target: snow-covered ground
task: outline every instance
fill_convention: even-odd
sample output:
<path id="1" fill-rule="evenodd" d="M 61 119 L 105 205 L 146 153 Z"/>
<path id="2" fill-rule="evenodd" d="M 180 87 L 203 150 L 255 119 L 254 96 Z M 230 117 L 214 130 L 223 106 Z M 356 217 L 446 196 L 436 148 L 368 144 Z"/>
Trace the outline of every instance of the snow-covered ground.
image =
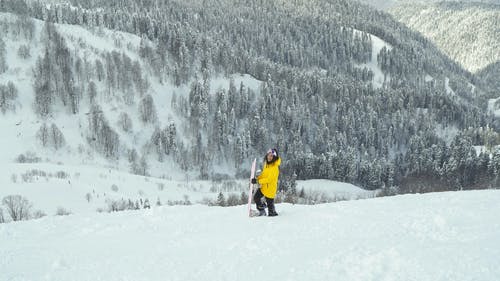
<path id="1" fill-rule="evenodd" d="M 134 202 L 147 199 L 152 205 L 160 200 L 161 205 L 189 200 L 193 204 L 207 199 L 215 201 L 220 191 L 227 197 L 231 194 L 240 196 L 242 192 L 248 192 L 248 180 L 201 181 L 190 177 L 189 174 L 175 174 L 176 170 L 165 171 L 164 178 L 138 176 L 110 168 L 95 167 L 87 165 L 59 165 L 43 163 L 18 164 L 0 163 L 0 200 L 9 195 L 21 195 L 30 201 L 33 205 L 33 211 L 40 210 L 50 216 L 54 216 L 58 208 L 63 208 L 75 214 L 81 214 L 94 213 L 99 209 L 107 211 L 110 201 L 123 200 Z M 311 180 L 309 181 L 298 181 L 297 186 L 298 192 L 303 188 L 306 194 L 316 197 L 326 196 L 330 199 L 347 200 L 373 197 L 374 193 L 360 188 L 350 184 L 325 180 Z"/>
<path id="2" fill-rule="evenodd" d="M 366 68 L 372 71 L 374 76 L 372 82 L 374 88 L 380 88 L 384 83 L 386 79 L 390 79 L 389 75 L 384 74 L 378 63 L 378 56 L 381 50 L 385 47 L 389 50 L 392 50 L 392 46 L 380 38 L 372 34 L 369 34 L 372 42 L 372 51 L 371 58 L 369 62 L 357 65 L 357 67 Z M 353 34 L 360 33 L 359 30 L 355 30 Z"/>
<path id="3" fill-rule="evenodd" d="M 305 181 L 297 181 L 297 191 L 299 192 L 303 189 L 306 194 L 311 194 L 318 193 L 323 194 L 332 198 L 339 200 L 351 200 L 371 198 L 375 197 L 377 191 L 369 191 L 358 187 L 348 183 L 335 182 L 328 180 L 309 180 Z"/>
<path id="4" fill-rule="evenodd" d="M 500 212 L 500 190 L 454 192 L 401 196 L 341 202 L 313 206 L 278 204 L 279 217 L 272 217 L 246 218 L 246 206 L 228 207 L 187 206 L 157 207 L 149 210 L 131 211 L 108 214 L 93 213 L 60 217 L 47 217 L 37 220 L 0 224 L 0 279 L 10 281 L 35 280 L 93 280 L 290 280 L 370 280 L 495 281 L 500 275 L 500 222 L 497 217 Z"/>
<path id="5" fill-rule="evenodd" d="M 500 99 L 496 98 L 498 99 L 490 99 L 488 102 L 488 108 L 489 112 L 491 112 L 495 117 L 499 117 L 500 115 L 500 110 L 498 104 L 498 100 Z"/>

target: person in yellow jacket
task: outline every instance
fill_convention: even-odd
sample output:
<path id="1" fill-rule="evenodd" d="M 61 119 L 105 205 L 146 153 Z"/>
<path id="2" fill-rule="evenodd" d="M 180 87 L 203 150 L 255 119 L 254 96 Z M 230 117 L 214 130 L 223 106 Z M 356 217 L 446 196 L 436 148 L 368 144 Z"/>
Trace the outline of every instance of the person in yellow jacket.
<path id="1" fill-rule="evenodd" d="M 258 177 L 252 179 L 253 184 L 259 183 L 260 187 L 255 193 L 254 198 L 255 203 L 260 216 L 265 216 L 266 214 L 265 210 L 266 206 L 261 200 L 264 196 L 265 198 L 268 210 L 268 216 L 277 216 L 274 203 L 274 199 L 276 195 L 278 186 L 279 168 L 281 163 L 281 159 L 278 155 L 277 149 L 273 148 L 274 149 L 269 149 L 265 156 L 263 169 L 261 173 Z"/>

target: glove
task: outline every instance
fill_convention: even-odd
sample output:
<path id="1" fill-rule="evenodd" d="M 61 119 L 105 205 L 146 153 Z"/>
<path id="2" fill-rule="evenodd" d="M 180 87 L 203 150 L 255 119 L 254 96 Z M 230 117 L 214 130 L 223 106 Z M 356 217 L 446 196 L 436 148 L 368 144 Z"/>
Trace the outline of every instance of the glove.
<path id="1" fill-rule="evenodd" d="M 252 184 L 256 184 L 257 183 L 257 179 L 256 178 L 252 178 L 251 181 Z"/>

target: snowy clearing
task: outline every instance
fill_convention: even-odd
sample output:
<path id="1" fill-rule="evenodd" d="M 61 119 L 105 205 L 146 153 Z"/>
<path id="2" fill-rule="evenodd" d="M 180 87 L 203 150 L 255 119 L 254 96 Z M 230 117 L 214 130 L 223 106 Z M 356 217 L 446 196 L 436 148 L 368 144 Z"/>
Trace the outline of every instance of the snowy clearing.
<path id="1" fill-rule="evenodd" d="M 351 200 L 371 198 L 375 197 L 375 196 L 378 191 L 371 191 L 363 189 L 348 183 L 335 182 L 328 180 L 309 180 L 305 181 L 297 181 L 297 192 L 299 192 L 303 189 L 308 194 L 316 192 L 317 193 L 322 193 L 329 196 L 334 197 L 339 200 Z"/>
<path id="2" fill-rule="evenodd" d="M 495 99 L 492 99 L 488 100 L 488 111 L 492 113 L 495 117 L 499 117 L 500 115 L 500 110 L 498 104 L 498 102 L 499 98 Z"/>
<path id="3" fill-rule="evenodd" d="M 497 216 L 500 211 L 500 190 L 456 192 L 401 196 L 309 206 L 280 204 L 276 207 L 281 216 L 273 218 L 264 217 L 251 219 L 246 217 L 246 206 L 223 208 L 219 207 L 193 206 L 158 207 L 148 210 L 101 214 L 72 215 L 63 217 L 47 217 L 37 220 L 0 224 L 0 265 L 1 279 L 10 281 L 63 280 L 259 280 L 428 280 L 436 281 L 441 280 L 497 280 L 500 273 L 498 262 L 500 255 L 500 223 Z"/>
<path id="4" fill-rule="evenodd" d="M 373 78 L 373 87 L 378 89 L 382 87 L 386 79 L 390 79 L 389 75 L 386 76 L 380 67 L 378 63 L 378 56 L 381 50 L 385 47 L 389 50 L 393 49 L 391 45 L 380 38 L 370 33 L 369 35 L 372 41 L 372 49 L 371 60 L 367 63 L 357 65 L 357 67 L 366 68 L 372 71 L 374 75 Z M 355 33 L 362 33 L 358 30 L 354 30 Z"/>

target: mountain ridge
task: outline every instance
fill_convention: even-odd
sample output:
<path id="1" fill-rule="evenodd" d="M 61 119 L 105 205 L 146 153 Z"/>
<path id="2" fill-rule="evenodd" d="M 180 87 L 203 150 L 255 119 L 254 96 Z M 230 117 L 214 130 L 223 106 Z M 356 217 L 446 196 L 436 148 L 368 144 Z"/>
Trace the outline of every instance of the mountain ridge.
<path id="1" fill-rule="evenodd" d="M 406 4 L 395 7 L 389 11 L 393 15 L 400 21 L 406 24 L 410 27 L 420 32 L 434 42 L 452 58 L 472 72 L 477 72 L 491 64 L 500 60 L 500 32 L 497 27 L 500 19 L 500 6 L 491 4 L 468 3 L 443 2 L 434 4 Z"/>

